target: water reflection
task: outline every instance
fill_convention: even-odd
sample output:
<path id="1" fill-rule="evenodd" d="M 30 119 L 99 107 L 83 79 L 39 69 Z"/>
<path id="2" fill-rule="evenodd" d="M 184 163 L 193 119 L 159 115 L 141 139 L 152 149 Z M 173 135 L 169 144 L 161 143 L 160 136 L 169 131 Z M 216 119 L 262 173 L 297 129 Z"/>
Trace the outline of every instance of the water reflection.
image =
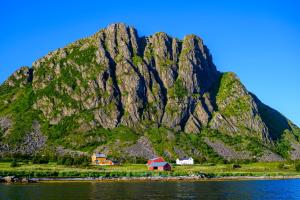
<path id="1" fill-rule="evenodd" d="M 100 199 L 106 200 L 129 199 L 152 199 L 150 200 L 163 199 L 273 199 L 300 199 L 300 180 L 276 180 L 272 181 L 231 181 L 209 182 L 108 182 L 104 183 L 100 182 L 51 183 L 43 183 L 23 185 L 22 184 L 14 185 L 0 184 L 0 199 L 25 199 L 36 200 L 40 199 L 47 200 L 62 200 L 87 199 L 91 200 Z"/>

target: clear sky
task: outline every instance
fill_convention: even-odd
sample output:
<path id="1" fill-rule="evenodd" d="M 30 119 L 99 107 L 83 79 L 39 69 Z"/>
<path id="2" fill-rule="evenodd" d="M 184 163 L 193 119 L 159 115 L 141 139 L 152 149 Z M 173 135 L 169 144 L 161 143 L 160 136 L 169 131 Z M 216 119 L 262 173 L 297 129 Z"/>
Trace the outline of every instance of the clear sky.
<path id="1" fill-rule="evenodd" d="M 0 0 L 0 84 L 20 66 L 26 65 L 30 66 L 33 61 L 50 51 L 63 46 L 73 41 L 90 35 L 111 23 L 122 22 L 137 28 L 140 35 L 148 35 L 161 31 L 167 32 L 169 35 L 180 38 L 187 34 L 192 33 L 199 35 L 212 52 L 215 63 L 220 71 L 232 71 L 236 73 L 249 90 L 254 93 L 265 103 L 278 110 L 298 125 L 300 124 L 300 1 L 294 0 L 228 0 L 218 1 L 214 0 L 176 1 L 151 0 L 145 1 L 125 1 L 111 0 L 103 1 L 99 0 L 69 1 L 58 0 L 30 1 Z"/>

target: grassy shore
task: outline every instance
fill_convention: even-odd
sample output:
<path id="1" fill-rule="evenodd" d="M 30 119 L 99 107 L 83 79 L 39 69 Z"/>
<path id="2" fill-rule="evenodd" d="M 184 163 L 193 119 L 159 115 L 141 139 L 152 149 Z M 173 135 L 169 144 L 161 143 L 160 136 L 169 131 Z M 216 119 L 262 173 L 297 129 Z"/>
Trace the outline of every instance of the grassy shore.
<path id="1" fill-rule="evenodd" d="M 295 176 L 300 175 L 300 172 L 297 172 L 293 164 L 281 164 L 276 162 L 272 163 L 261 163 L 241 164 L 239 168 L 234 168 L 232 164 L 220 164 L 214 165 L 204 164 L 202 165 L 198 164 L 190 166 L 179 166 L 173 165 L 172 170 L 173 171 L 167 172 L 148 171 L 146 165 L 142 164 L 125 164 L 118 166 L 95 166 L 81 167 L 58 165 L 56 163 L 42 164 L 20 163 L 20 166 L 16 167 L 10 167 L 10 163 L 4 162 L 0 162 L 0 176 L 7 176 L 12 175 L 20 177 L 26 177 L 30 178 L 37 177 L 82 177 L 104 177 L 108 178 L 127 177 L 135 177 L 166 176 L 170 177 L 181 176 L 204 175 L 212 178 L 216 177 L 249 176 L 257 177 L 262 176 Z"/>

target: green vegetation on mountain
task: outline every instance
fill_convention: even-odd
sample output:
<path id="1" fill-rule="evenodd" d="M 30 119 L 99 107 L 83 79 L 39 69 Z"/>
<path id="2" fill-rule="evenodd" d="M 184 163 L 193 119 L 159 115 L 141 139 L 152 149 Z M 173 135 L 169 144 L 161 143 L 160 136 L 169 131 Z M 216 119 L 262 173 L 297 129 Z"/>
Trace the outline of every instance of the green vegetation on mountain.
<path id="1" fill-rule="evenodd" d="M 5 158 L 22 158 L 29 157 L 37 162 L 44 155 L 54 158 L 55 162 L 69 155 L 68 162 L 83 155 L 88 156 L 93 152 L 102 152 L 114 159 L 124 163 L 133 162 L 143 162 L 147 159 L 156 156 L 163 156 L 169 161 L 173 161 L 177 158 L 190 156 L 200 163 L 221 163 L 296 160 L 300 158 L 300 129 L 278 112 L 259 101 L 257 97 L 248 91 L 234 73 L 222 73 L 217 71 L 209 51 L 198 36 L 190 35 L 181 40 L 173 38 L 162 32 L 146 37 L 139 37 L 135 29 L 122 24 L 113 24 L 90 37 L 82 39 L 50 53 L 34 62 L 32 66 L 20 68 L 0 86 L 0 157 Z"/>

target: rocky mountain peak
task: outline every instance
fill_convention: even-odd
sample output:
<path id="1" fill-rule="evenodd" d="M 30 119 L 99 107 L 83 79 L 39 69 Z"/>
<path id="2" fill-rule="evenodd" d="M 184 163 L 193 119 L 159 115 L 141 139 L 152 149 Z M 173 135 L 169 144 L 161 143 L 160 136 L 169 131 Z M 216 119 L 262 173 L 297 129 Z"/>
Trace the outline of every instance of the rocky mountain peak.
<path id="1" fill-rule="evenodd" d="M 234 73 L 222 73 L 217 70 L 209 50 L 204 44 L 201 38 L 193 34 L 185 36 L 182 40 L 174 38 L 163 32 L 159 32 L 149 36 L 139 36 L 137 30 L 122 23 L 112 24 L 89 37 L 81 39 L 64 47 L 51 52 L 34 62 L 31 67 L 23 67 L 14 73 L 1 87 L 0 95 L 2 99 L 0 103 L 4 115 L 9 114 L 24 95 L 24 101 L 20 105 L 27 105 L 26 110 L 14 109 L 25 113 L 29 111 L 35 113 L 34 121 L 38 120 L 46 127 L 44 131 L 48 132 L 59 127 L 65 127 L 68 122 L 73 121 L 63 131 L 67 133 L 92 131 L 101 128 L 110 130 L 120 127 L 127 127 L 141 132 L 154 127 L 162 127 L 175 132 L 198 134 L 204 130 L 215 130 L 230 136 L 243 135 L 249 137 L 254 137 L 265 143 L 271 143 L 275 140 L 282 139 L 285 134 L 294 136 L 297 128 L 279 113 L 266 106 L 247 90 Z M 58 138 L 63 137 L 61 132 L 57 130 Z"/>

